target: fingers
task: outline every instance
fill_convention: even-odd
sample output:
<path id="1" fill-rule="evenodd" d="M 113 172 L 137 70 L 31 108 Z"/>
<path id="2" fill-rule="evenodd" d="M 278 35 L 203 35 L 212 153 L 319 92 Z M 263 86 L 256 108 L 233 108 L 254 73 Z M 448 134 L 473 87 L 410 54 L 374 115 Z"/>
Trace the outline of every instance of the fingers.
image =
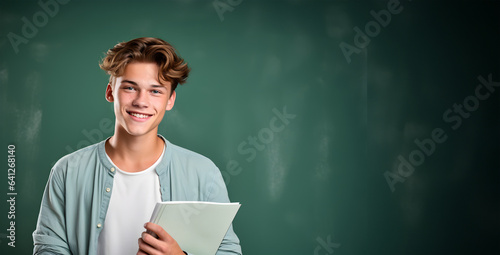
<path id="1" fill-rule="evenodd" d="M 157 254 L 159 250 L 162 253 L 168 250 L 168 245 L 172 240 L 171 236 L 160 226 L 154 223 L 148 222 L 144 226 L 148 232 L 143 232 L 139 241 L 139 248 L 148 254 Z M 147 233 L 152 232 L 153 234 Z M 157 237 L 153 236 L 156 235 Z"/>
<path id="2" fill-rule="evenodd" d="M 139 243 L 139 252 L 141 252 L 152 255 L 161 254 L 184 254 L 178 244 L 161 226 L 148 222 L 144 226 L 148 232 L 152 232 L 158 236 L 158 238 L 156 238 L 152 235 L 144 231 L 138 241 Z M 143 253 L 137 253 L 142 254 Z"/>
<path id="3" fill-rule="evenodd" d="M 140 249 L 139 250 L 136 255 L 148 255 L 150 254 L 146 253 Z"/>
<path id="4" fill-rule="evenodd" d="M 171 237 L 161 226 L 150 222 L 147 222 L 144 226 L 146 229 L 154 233 L 158 236 L 158 239 L 166 241 L 172 238 Z"/>
<path id="5" fill-rule="evenodd" d="M 138 241 L 139 246 L 139 250 L 137 254 L 140 255 L 152 255 L 157 254 L 157 250 L 154 248 L 149 244 L 144 241 L 143 238 L 139 238 Z M 150 237 L 152 237 L 151 235 Z"/>
<path id="6" fill-rule="evenodd" d="M 143 232 L 141 236 L 140 241 L 144 243 L 146 245 L 153 248 L 154 249 L 159 249 L 165 241 L 161 240 L 156 238 L 150 234 L 145 232 Z M 140 243 L 139 244 L 140 246 Z"/>
<path id="7" fill-rule="evenodd" d="M 138 254 L 141 255 L 152 255 L 157 254 L 157 251 L 151 246 L 143 241 L 142 238 L 139 238 L 138 240 L 139 246 L 139 250 Z"/>

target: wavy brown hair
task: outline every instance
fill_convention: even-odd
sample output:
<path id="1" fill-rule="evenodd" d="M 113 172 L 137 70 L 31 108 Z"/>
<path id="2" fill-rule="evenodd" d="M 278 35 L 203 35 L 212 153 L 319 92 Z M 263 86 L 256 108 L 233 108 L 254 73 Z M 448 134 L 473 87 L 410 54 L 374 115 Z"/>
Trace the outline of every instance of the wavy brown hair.
<path id="1" fill-rule="evenodd" d="M 119 43 L 111 49 L 109 49 L 99 65 L 106 73 L 110 75 L 110 82 L 114 82 L 114 79 L 122 75 L 127 64 L 134 62 L 149 62 L 156 63 L 159 68 L 158 79 L 160 81 L 167 81 L 171 82 L 172 92 L 174 91 L 178 84 L 184 84 L 188 76 L 190 69 L 183 59 L 179 56 L 174 47 L 162 39 L 149 37 L 143 37 L 124 42 Z"/>

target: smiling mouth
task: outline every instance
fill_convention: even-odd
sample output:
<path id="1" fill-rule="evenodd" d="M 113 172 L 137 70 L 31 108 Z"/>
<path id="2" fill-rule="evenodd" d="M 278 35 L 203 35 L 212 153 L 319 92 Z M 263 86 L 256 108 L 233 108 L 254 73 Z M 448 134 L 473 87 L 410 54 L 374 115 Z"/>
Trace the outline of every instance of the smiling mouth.
<path id="1" fill-rule="evenodd" d="M 131 112 L 127 111 L 128 114 L 132 116 L 137 118 L 144 119 L 151 117 L 153 115 L 139 113 L 133 112 Z"/>

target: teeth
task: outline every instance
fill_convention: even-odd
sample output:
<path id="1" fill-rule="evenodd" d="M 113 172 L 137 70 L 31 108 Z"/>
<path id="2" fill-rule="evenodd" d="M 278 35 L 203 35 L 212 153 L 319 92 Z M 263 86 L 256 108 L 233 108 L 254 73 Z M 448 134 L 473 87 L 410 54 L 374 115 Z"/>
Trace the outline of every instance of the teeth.
<path id="1" fill-rule="evenodd" d="M 148 115 L 140 114 L 136 113 L 130 113 L 130 115 L 131 115 L 138 118 L 146 118 L 150 116 Z"/>

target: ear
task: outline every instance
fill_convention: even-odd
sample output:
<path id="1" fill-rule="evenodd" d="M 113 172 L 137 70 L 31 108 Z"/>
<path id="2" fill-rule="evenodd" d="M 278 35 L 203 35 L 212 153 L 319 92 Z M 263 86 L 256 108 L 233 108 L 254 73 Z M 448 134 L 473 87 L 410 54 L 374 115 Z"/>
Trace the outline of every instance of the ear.
<path id="1" fill-rule="evenodd" d="M 170 97 L 167 102 L 166 110 L 169 111 L 173 108 L 175 101 L 176 97 L 176 93 L 174 90 L 171 95 L 170 96 Z"/>
<path id="2" fill-rule="evenodd" d="M 108 102 L 114 102 L 113 91 L 111 84 L 112 83 L 108 83 L 106 90 L 105 97 Z"/>

